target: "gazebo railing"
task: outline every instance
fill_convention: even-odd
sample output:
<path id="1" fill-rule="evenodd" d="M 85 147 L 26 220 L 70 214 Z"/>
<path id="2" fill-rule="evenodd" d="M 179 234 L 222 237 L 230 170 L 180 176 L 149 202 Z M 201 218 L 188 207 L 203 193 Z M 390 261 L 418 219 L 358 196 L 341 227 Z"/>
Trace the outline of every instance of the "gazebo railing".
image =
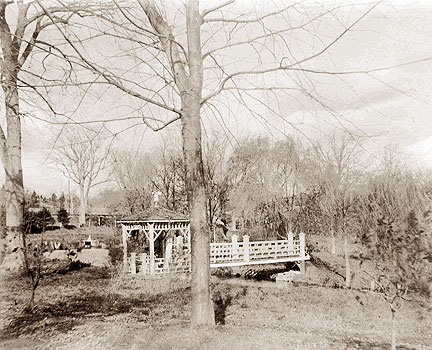
<path id="1" fill-rule="evenodd" d="M 154 264 L 152 269 L 150 257 L 146 254 L 142 253 L 142 254 L 131 253 L 131 255 L 127 259 L 128 269 L 129 273 L 133 274 L 154 275 L 158 275 L 166 273 L 190 272 L 190 257 L 186 256 L 173 259 L 174 260 L 169 263 L 168 264 L 165 258 L 155 258 Z"/>

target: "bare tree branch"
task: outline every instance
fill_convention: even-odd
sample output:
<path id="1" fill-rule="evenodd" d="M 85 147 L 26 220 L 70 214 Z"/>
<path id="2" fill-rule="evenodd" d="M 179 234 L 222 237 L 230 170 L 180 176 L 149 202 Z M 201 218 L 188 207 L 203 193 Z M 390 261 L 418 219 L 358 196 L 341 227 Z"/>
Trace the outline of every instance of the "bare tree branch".
<path id="1" fill-rule="evenodd" d="M 73 43 L 55 21 L 49 9 L 44 7 L 39 3 L 39 4 L 46 14 L 52 21 L 64 38 L 77 54 L 78 56 L 93 72 L 102 77 L 110 84 L 115 86 L 121 90 L 132 96 L 142 100 L 146 102 L 161 108 L 175 113 L 180 114 L 181 112 L 174 107 L 169 106 L 154 100 L 143 95 L 133 90 L 126 87 L 115 75 L 111 73 L 106 70 L 102 70 L 98 68 L 95 64 L 91 62 L 86 58 L 84 56 L 74 43 Z"/>
<path id="2" fill-rule="evenodd" d="M 219 10 L 222 9 L 222 8 L 234 3 L 236 1 L 234 0 L 230 0 L 226 1 L 221 4 L 203 11 L 201 14 L 202 22 L 203 23 L 209 21 L 210 20 L 206 20 L 206 21 L 204 19 L 207 15 L 211 13 Z"/>
<path id="3" fill-rule="evenodd" d="M 294 68 L 321 55 L 327 51 L 343 37 L 347 33 L 357 24 L 364 18 L 374 9 L 380 4 L 380 2 L 376 3 L 366 11 L 358 18 L 341 32 L 339 35 L 323 48 L 319 51 L 314 54 L 290 64 L 284 66 L 283 62 L 286 57 L 282 58 L 280 64 L 277 66 L 265 69 L 258 70 L 254 70 L 240 71 L 234 72 L 226 76 L 220 83 L 218 88 L 213 92 L 203 98 L 202 103 L 203 104 L 223 91 L 227 82 L 234 79 L 236 77 L 247 75 L 262 75 L 273 72 L 280 71 L 285 71 L 294 70 Z"/>
<path id="4" fill-rule="evenodd" d="M 203 20 L 203 23 L 220 22 L 231 23 L 240 24 L 244 24 L 255 23 L 260 22 L 267 18 L 274 16 L 294 7 L 300 3 L 301 2 L 297 2 L 290 5 L 284 8 L 276 10 L 277 11 L 267 13 L 261 16 L 255 18 L 249 19 L 234 18 L 230 19 L 224 18 L 213 18 L 205 20 Z M 222 7 L 228 5 L 228 2 L 227 4 L 222 6 Z M 290 28 L 291 31 L 294 28 Z"/>

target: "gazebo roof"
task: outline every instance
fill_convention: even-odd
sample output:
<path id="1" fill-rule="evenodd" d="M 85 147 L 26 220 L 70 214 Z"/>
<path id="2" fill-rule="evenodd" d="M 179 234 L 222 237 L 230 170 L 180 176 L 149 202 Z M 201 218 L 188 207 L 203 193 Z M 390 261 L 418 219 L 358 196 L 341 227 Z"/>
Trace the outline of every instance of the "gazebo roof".
<path id="1" fill-rule="evenodd" d="M 118 221 L 119 223 L 123 222 L 127 223 L 136 222 L 158 222 L 189 221 L 187 216 L 167 209 L 158 207 L 159 208 L 152 207 L 140 213 L 135 214 L 125 217 Z"/>

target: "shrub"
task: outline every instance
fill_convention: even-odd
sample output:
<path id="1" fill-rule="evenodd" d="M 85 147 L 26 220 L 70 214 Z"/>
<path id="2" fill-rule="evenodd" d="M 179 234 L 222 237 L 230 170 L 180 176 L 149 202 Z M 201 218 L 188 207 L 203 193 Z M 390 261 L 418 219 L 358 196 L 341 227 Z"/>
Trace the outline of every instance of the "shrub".
<path id="1" fill-rule="evenodd" d="M 112 265 L 115 266 L 120 264 L 123 260 L 123 251 L 121 239 L 121 235 L 117 231 L 116 229 L 113 229 L 110 235 L 107 237 L 106 242 L 109 253 L 111 260 Z"/>
<path id="2" fill-rule="evenodd" d="M 69 215 L 66 209 L 62 208 L 58 211 L 57 216 L 57 220 L 64 226 L 68 225 L 70 221 Z"/>
<path id="3" fill-rule="evenodd" d="M 372 275 L 379 291 L 389 305 L 392 315 L 392 349 L 396 349 L 396 338 L 395 317 L 396 311 L 401 308 L 405 300 L 416 299 L 423 304 L 422 299 L 429 299 L 431 294 L 432 278 L 430 274 L 430 264 L 432 257 L 430 241 L 416 218 L 415 213 L 411 211 L 405 221 L 397 224 L 392 220 L 385 218 L 378 220 L 377 228 L 362 238 L 362 243 L 367 247 L 365 259 L 370 259 L 374 265 L 376 273 Z"/>

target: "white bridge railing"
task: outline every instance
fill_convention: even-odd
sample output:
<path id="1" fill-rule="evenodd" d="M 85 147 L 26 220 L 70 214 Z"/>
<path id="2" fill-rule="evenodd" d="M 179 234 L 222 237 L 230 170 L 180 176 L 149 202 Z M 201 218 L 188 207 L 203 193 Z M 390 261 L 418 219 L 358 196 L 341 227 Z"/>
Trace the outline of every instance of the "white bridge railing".
<path id="1" fill-rule="evenodd" d="M 295 240 L 293 234 L 290 233 L 287 240 L 261 241 L 249 242 L 249 236 L 243 236 L 243 241 L 238 243 L 238 237 L 235 235 L 232 236 L 232 242 L 228 243 L 211 243 L 210 259 L 211 267 L 243 265 L 249 263 L 269 263 L 269 260 L 282 261 L 300 261 L 309 259 L 305 250 L 305 237 L 304 233 L 299 233 L 299 238 Z"/>
<path id="2" fill-rule="evenodd" d="M 243 240 L 239 243 L 237 235 L 232 235 L 232 242 L 210 243 L 210 267 L 235 266 L 254 264 L 261 264 L 294 261 L 302 261 L 309 260 L 309 256 L 306 253 L 305 236 L 304 232 L 299 234 L 298 239 L 294 239 L 294 235 L 289 232 L 287 240 L 260 241 L 250 242 L 248 236 L 243 236 Z M 190 271 L 190 255 L 179 256 L 167 259 L 161 258 L 155 258 L 153 262 L 147 254 L 141 254 L 131 253 L 127 260 L 129 272 L 133 274 L 156 275 L 173 272 L 186 272 Z M 167 257 L 172 255 L 166 253 Z"/>

